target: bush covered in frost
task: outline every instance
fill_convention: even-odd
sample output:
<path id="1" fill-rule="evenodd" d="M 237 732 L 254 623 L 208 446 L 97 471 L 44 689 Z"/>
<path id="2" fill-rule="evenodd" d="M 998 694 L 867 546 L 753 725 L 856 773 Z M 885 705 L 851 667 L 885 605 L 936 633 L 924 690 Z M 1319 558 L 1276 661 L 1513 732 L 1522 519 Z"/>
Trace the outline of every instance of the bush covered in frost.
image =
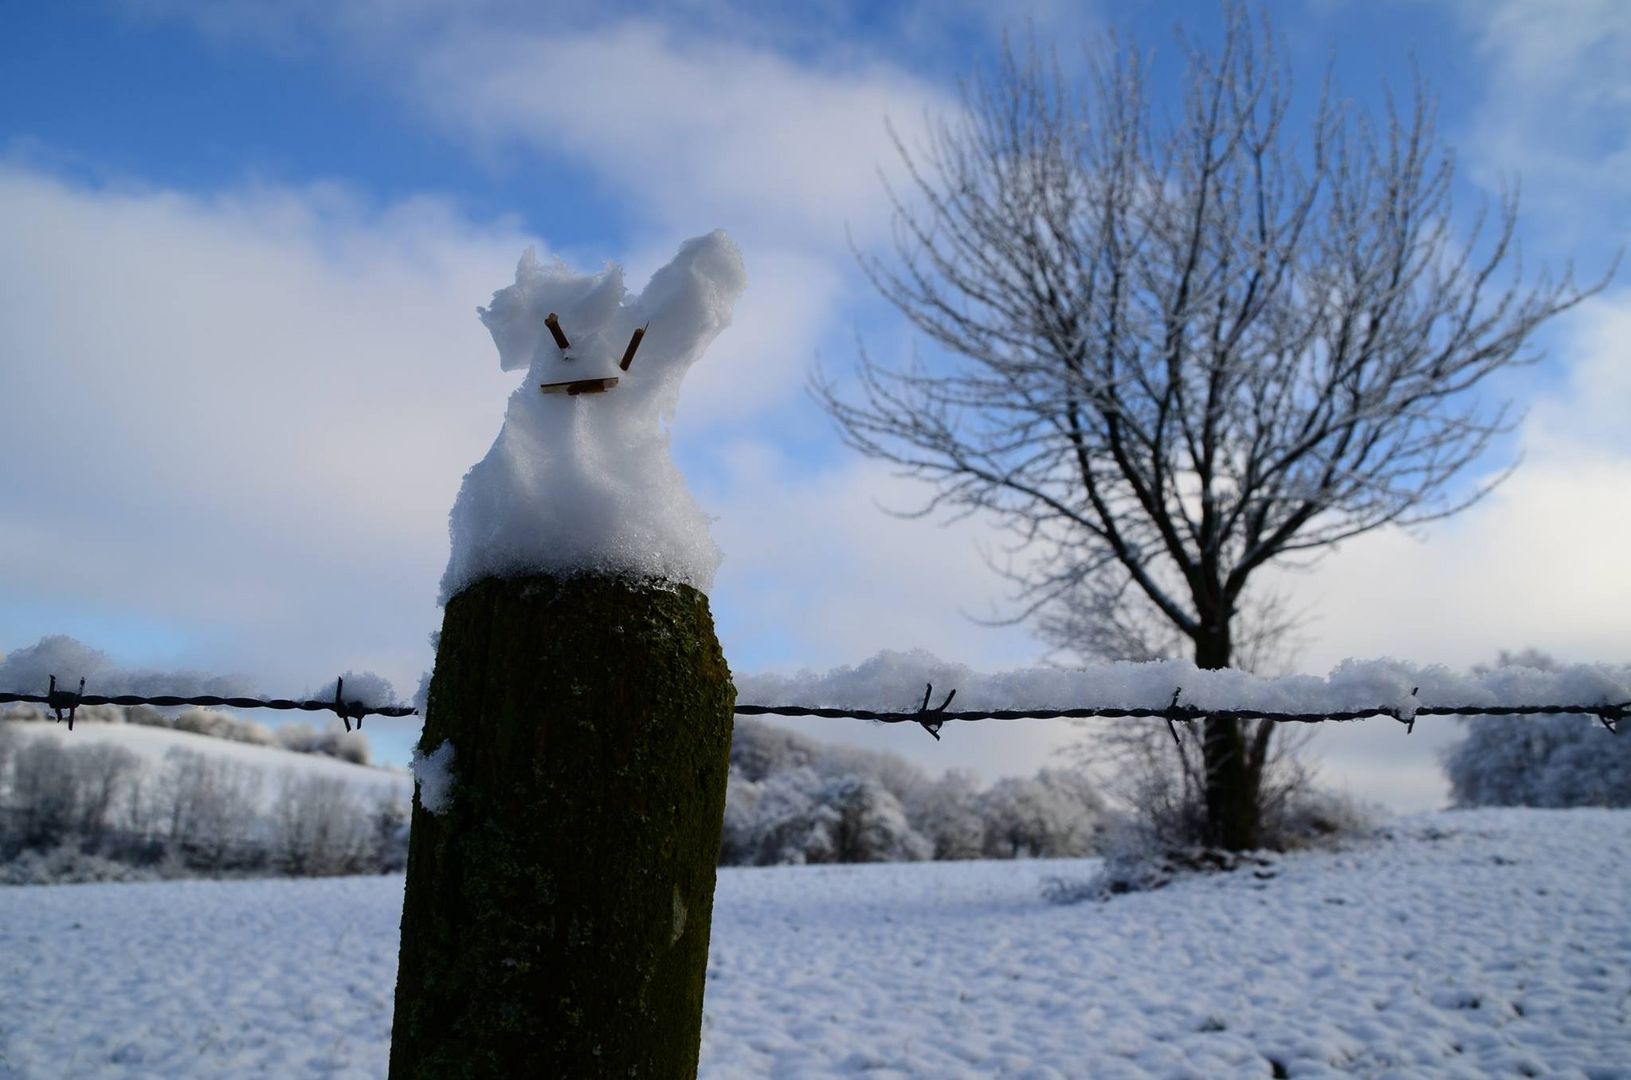
<path id="1" fill-rule="evenodd" d="M 762 722 L 738 718 L 733 738 L 721 862 L 727 866 L 946 859 L 1080 856 L 1096 851 L 1105 818 L 1105 803 L 1080 772 L 1047 768 L 1033 778 L 1008 778 L 982 791 L 969 774 L 955 771 L 933 780 L 923 770 L 894 754 L 828 745 Z"/>
<path id="2" fill-rule="evenodd" d="M 1121 894 L 1159 889 L 1180 878 L 1199 873 L 1249 869 L 1260 878 L 1276 877 L 1279 858 L 1285 851 L 1331 847 L 1375 833 L 1378 813 L 1344 796 L 1305 786 L 1281 802 L 1267 831 L 1274 841 L 1274 847 L 1252 852 L 1235 852 L 1192 844 L 1177 843 L 1151 818 L 1136 811 L 1113 819 L 1102 843 L 1103 861 L 1097 873 L 1081 878 L 1054 877 L 1043 882 L 1043 897 L 1058 904 L 1105 899 Z"/>
<path id="3" fill-rule="evenodd" d="M 1594 716 L 1561 715 L 1537 717 L 1467 717 L 1465 738 L 1447 750 L 1442 763 L 1458 806 L 1631 807 L 1631 737 L 1611 735 Z"/>
<path id="4" fill-rule="evenodd" d="M 1442 763 L 1457 806 L 1631 807 L 1631 739 L 1613 736 L 1596 717 L 1585 715 L 1479 716 L 1464 718 L 1465 738 L 1446 751 Z M 1521 680 L 1560 671 L 1560 664 L 1544 653 L 1530 649 L 1519 652 L 1502 651 L 1494 665 L 1478 671 Z"/>

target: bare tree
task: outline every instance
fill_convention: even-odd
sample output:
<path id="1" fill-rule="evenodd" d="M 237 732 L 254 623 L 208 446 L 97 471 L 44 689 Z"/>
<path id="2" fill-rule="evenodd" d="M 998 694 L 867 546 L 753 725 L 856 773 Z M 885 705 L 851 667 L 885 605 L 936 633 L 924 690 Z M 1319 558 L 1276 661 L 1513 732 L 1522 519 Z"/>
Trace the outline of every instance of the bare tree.
<path id="1" fill-rule="evenodd" d="M 969 86 L 962 114 L 935 124 L 921 149 L 897 143 L 912 182 L 891 194 L 896 210 L 895 259 L 860 256 L 875 286 L 936 348 L 934 362 L 885 363 L 863 353 L 854 393 L 819 378 L 814 389 L 852 447 L 930 482 L 934 492 L 920 511 L 988 515 L 1011 533 L 1020 614 L 1056 643 L 1102 656 L 1154 656 L 1182 641 L 1208 669 L 1236 662 L 1254 574 L 1273 560 L 1308 553 L 1389 524 L 1417 525 L 1461 510 L 1489 489 L 1462 478 L 1511 427 L 1507 406 L 1485 407 L 1477 392 L 1491 375 L 1537 356 L 1528 344 L 1537 327 L 1602 286 L 1576 287 L 1570 273 L 1524 283 L 1514 241 L 1515 195 L 1457 241 L 1449 201 L 1454 162 L 1435 134 L 1432 98 L 1421 88 L 1374 120 L 1326 92 L 1312 109 L 1303 142 L 1289 134 L 1290 75 L 1266 21 L 1254 29 L 1239 4 L 1226 4 L 1223 40 L 1212 50 L 1187 42 L 1182 105 L 1170 115 L 1151 107 L 1139 52 L 1118 42 L 1078 86 L 1047 64 L 1010 53 L 992 76 Z M 1212 719 L 1201 731 L 1206 840 L 1234 850 L 1255 846 L 1271 726 Z"/>
<path id="2" fill-rule="evenodd" d="M 211 870 L 227 867 L 235 860 L 251 860 L 256 845 L 253 833 L 260 814 L 261 775 L 247 764 L 176 747 L 166 754 L 166 768 L 163 782 L 168 802 L 168 839 L 190 864 Z"/>
<path id="3" fill-rule="evenodd" d="M 7 791 L 10 761 L 19 744 L 18 725 L 0 715 L 0 802 Z"/>
<path id="4" fill-rule="evenodd" d="M 122 793 L 127 792 L 141 771 L 142 761 L 135 753 L 123 747 L 109 744 L 91 744 L 71 750 L 80 792 L 77 828 L 80 836 L 89 841 L 101 841 L 108 830 L 110 817 Z"/>
<path id="5" fill-rule="evenodd" d="M 271 813 L 273 855 L 284 872 L 294 876 L 316 876 L 359 872 L 368 865 L 374 824 L 368 810 L 348 783 L 341 779 L 286 770 Z"/>
<path id="6" fill-rule="evenodd" d="M 45 847 L 62 841 L 72 833 L 78 820 L 83 798 L 79 772 L 70 751 L 56 738 L 47 735 L 34 737 L 23 743 L 15 755 L 11 794 L 20 839 L 26 846 Z"/>

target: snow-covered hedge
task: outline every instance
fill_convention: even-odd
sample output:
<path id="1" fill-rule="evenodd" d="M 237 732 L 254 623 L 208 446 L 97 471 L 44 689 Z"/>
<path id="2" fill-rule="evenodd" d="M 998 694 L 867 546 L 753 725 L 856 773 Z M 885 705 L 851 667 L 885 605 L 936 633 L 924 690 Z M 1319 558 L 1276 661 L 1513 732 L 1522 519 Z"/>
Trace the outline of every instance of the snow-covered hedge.
<path id="1" fill-rule="evenodd" d="M 1046 769 L 1033 778 L 1007 778 L 982 791 L 967 773 L 953 772 L 935 780 L 897 755 L 828 745 L 759 721 L 739 717 L 733 741 L 721 862 L 728 865 L 756 865 L 944 859 L 1078 856 L 1093 853 L 1103 830 L 1105 802 L 1079 772 Z"/>

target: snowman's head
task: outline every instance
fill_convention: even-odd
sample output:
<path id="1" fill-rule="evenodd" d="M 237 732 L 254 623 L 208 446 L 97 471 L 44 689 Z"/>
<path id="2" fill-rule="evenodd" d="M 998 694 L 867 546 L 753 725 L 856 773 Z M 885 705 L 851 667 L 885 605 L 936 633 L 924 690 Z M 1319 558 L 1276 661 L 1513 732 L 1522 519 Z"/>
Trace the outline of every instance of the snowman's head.
<path id="1" fill-rule="evenodd" d="M 609 391 L 622 398 L 637 397 L 665 413 L 671 409 L 683 374 L 724 326 L 746 281 L 738 249 L 721 230 L 686 242 L 672 261 L 657 272 L 640 295 L 628 297 L 621 268 L 614 265 L 593 276 L 576 274 L 557 260 L 545 266 L 530 247 L 517 265 L 515 284 L 495 293 L 491 305 L 477 310 L 496 342 L 503 370 L 526 369 L 529 393 L 571 395 Z"/>
<path id="2" fill-rule="evenodd" d="M 510 397 L 503 427 L 491 450 L 466 475 L 451 517 L 452 551 L 442 585 L 443 602 L 476 580 L 528 573 L 616 572 L 680 582 L 707 591 L 720 557 L 708 531 L 708 519 L 695 504 L 668 452 L 668 436 L 660 420 L 672 414 L 683 374 L 727 323 L 746 282 L 740 253 L 723 231 L 688 240 L 638 296 L 628 297 L 620 268 L 612 267 L 593 275 L 576 275 L 559 262 L 543 265 L 530 250 L 520 259 L 514 284 L 495 293 L 490 307 L 478 310 L 499 348 L 503 369 L 526 369 L 526 382 Z M 547 386 L 615 379 L 617 384 L 602 392 L 546 392 Z M 645 328 L 633 357 L 628 356 L 632 337 Z"/>

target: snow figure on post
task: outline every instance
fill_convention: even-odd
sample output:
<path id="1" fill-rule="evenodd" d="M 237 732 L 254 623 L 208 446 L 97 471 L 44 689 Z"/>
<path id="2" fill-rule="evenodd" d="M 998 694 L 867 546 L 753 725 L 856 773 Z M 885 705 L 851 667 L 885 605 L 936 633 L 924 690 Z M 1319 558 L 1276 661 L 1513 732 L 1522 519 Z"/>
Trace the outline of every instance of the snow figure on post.
<path id="1" fill-rule="evenodd" d="M 745 282 L 739 252 L 722 231 L 688 241 L 638 296 L 628 296 L 618 267 L 587 277 L 524 254 L 512 284 L 480 311 L 507 370 L 526 369 L 492 449 L 467 474 L 452 513 L 452 554 L 440 588 L 445 614 L 416 762 L 420 780 L 411 837 L 391 1059 L 391 1076 L 694 1076 L 735 695 L 705 597 L 720 557 L 671 457 L 663 421 L 674 411 L 682 375 L 726 324 Z"/>

